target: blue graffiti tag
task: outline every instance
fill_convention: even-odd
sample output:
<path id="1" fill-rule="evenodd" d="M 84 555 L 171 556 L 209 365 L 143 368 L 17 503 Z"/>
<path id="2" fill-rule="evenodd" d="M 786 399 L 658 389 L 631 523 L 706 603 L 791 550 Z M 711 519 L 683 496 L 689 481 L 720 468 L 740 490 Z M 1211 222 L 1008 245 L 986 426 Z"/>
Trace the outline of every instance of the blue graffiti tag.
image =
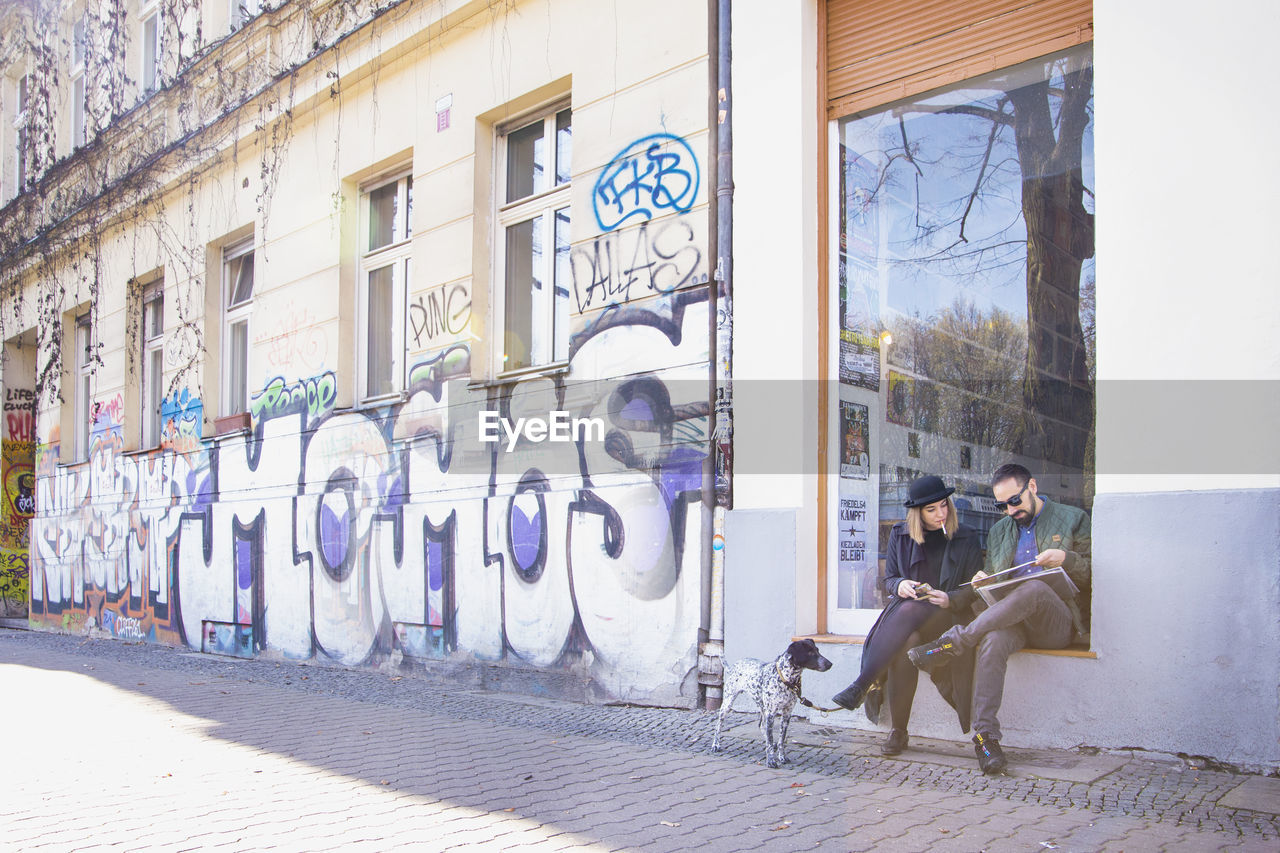
<path id="1" fill-rule="evenodd" d="M 684 139 L 667 133 L 660 133 L 644 137 L 628 145 L 604 168 L 596 182 L 592 197 L 597 223 L 603 231 L 612 231 L 629 219 L 637 216 L 647 221 L 665 208 L 684 213 L 692 207 L 699 186 L 700 174 L 697 159 L 692 149 Z"/>

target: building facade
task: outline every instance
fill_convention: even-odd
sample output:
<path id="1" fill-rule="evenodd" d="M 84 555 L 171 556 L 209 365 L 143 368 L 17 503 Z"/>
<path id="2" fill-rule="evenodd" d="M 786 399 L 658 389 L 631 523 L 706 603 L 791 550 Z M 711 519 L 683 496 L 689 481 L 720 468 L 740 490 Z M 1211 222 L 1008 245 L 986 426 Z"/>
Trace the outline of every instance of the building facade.
<path id="1" fill-rule="evenodd" d="M 31 626 L 190 646 L 208 652 L 369 665 L 446 659 L 476 664 L 494 684 L 536 676 L 564 695 L 691 706 L 702 701 L 698 645 L 708 638 L 710 385 L 713 304 L 708 192 L 713 135 L 707 10 L 680 4 L 426 2 L 148 3 L 90 0 L 9 11 L 6 61 L 3 260 L 6 421 L 6 607 L 26 606 Z"/>
<path id="2" fill-rule="evenodd" d="M 1018 653 L 1010 662 L 1001 719 L 1007 743 L 1031 746 L 1139 747 L 1273 769 L 1280 761 L 1280 667 L 1271 651 L 1280 639 L 1280 465 L 1270 435 L 1280 417 L 1277 299 L 1266 261 L 1241 247 L 1264 244 L 1276 220 L 1267 200 L 1278 179 L 1273 162 L 1249 162 L 1247 179 L 1204 180 L 1226 128 L 1263 147 L 1278 138 L 1274 117 L 1252 105 L 1267 74 L 1262 39 L 1279 21 L 1266 3 L 1241 3 L 1211 21 L 1183 6 L 1142 2 L 892 3 L 830 1 L 734 5 L 734 502 L 725 522 L 726 655 L 765 655 L 793 635 L 814 635 L 837 666 L 804 682 L 810 698 L 829 697 L 857 676 L 862 637 L 882 606 L 876 584 L 888 528 L 904 515 L 904 486 L 919 473 L 937 474 L 955 487 L 960 518 L 984 534 L 996 517 L 988 478 L 1006 460 L 1026 465 L 1047 497 L 1086 508 L 1092 516 L 1092 580 L 1084 641 L 1058 654 Z M 913 734 L 960 739 L 955 716 L 923 679 L 912 716 Z M 1186 187 L 1208 185 L 1214 216 L 1187 216 Z M 861 712 L 833 714 L 824 722 L 870 727 Z"/>

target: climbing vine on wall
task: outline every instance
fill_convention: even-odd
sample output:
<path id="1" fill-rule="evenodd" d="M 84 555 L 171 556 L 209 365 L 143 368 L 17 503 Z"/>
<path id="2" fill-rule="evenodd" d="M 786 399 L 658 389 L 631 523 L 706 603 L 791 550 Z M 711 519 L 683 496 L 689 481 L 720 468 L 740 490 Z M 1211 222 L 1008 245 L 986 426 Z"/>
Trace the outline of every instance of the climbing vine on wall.
<path id="1" fill-rule="evenodd" d="M 21 152 L 27 182 L 0 213 L 0 342 L 35 324 L 39 350 L 36 379 L 36 408 L 52 406 L 62 400 L 63 316 L 86 302 L 96 331 L 100 291 L 106 283 L 121 284 L 160 266 L 174 272 L 175 286 L 166 285 L 167 305 L 174 306 L 167 332 L 168 395 L 185 386 L 201 395 L 207 223 L 215 212 L 201 208 L 202 191 L 212 175 L 224 176 L 227 167 L 255 185 L 256 229 L 265 243 L 271 208 L 289 144 L 297 99 L 327 88 L 331 98 L 342 99 L 338 63 L 347 44 L 378 38 L 378 24 L 395 22 L 415 6 L 410 0 L 300 0 L 266 4 L 257 19 L 216 39 L 207 39 L 200 0 L 160 0 L 161 48 L 154 92 L 143 92 L 127 69 L 139 67 L 138 21 L 130 21 L 124 0 L 89 0 L 74 12 L 83 23 L 85 144 L 71 151 L 59 142 L 61 108 L 72 105 L 66 88 L 76 23 L 56 0 L 34 0 L 0 9 L 0 30 L 8 34 L 0 48 L 0 72 L 28 81 Z M 132 270 L 106 269 L 103 248 L 119 235 L 133 235 Z M 157 257 L 140 257 L 140 234 L 150 234 Z M 91 372 L 101 364 L 100 342 L 86 355 Z M 134 341 L 139 331 L 131 310 L 125 337 Z M 14 105 L 0 103 L 0 113 L 14 115 Z M 241 163 L 247 151 L 254 163 Z"/>

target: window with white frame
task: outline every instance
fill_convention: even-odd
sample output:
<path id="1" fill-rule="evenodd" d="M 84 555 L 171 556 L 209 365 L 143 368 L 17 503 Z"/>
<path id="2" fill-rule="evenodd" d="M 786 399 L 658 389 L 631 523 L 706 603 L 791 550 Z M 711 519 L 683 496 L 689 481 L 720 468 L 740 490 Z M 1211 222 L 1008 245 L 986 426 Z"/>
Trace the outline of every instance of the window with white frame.
<path id="1" fill-rule="evenodd" d="M 17 101 L 13 121 L 15 133 L 15 167 L 16 179 L 15 192 L 20 193 L 27 189 L 29 176 L 28 167 L 28 128 L 30 113 L 30 79 L 28 75 L 24 75 L 17 80 Z"/>
<path id="2" fill-rule="evenodd" d="M 237 30 L 250 20 L 260 14 L 263 9 L 263 0 L 230 0 L 230 30 Z"/>
<path id="3" fill-rule="evenodd" d="M 160 67 L 162 44 L 162 27 L 161 12 L 157 2 L 146 2 L 140 10 L 141 24 L 141 65 L 139 78 L 144 94 L 153 92 L 158 88 L 160 77 Z"/>
<path id="4" fill-rule="evenodd" d="M 161 408 L 163 396 L 162 376 L 163 372 L 164 312 L 163 281 L 157 281 L 143 288 L 141 308 L 140 361 L 141 374 L 140 393 L 142 436 L 142 446 L 147 448 L 160 446 L 162 434 Z"/>
<path id="5" fill-rule="evenodd" d="M 86 140 L 86 83 L 85 79 L 86 47 L 85 17 L 81 16 L 75 23 L 73 29 L 71 67 L 71 89 L 72 95 L 71 114 L 72 118 L 71 139 L 73 148 L 83 146 Z"/>
<path id="6" fill-rule="evenodd" d="M 251 315 L 253 303 L 255 265 L 253 250 L 253 238 L 223 248 L 223 276 L 222 373 L 223 392 L 222 409 L 224 414 L 229 415 L 248 411 L 248 369 Z"/>
<path id="7" fill-rule="evenodd" d="M 361 228 L 362 242 L 360 249 L 358 372 L 361 398 L 367 400 L 398 393 L 404 388 L 405 360 L 405 296 L 411 268 L 412 206 L 412 175 L 406 170 L 386 179 L 361 188 L 361 204 L 363 223 Z"/>
<path id="8" fill-rule="evenodd" d="M 571 155 L 572 146 L 571 109 L 563 103 L 500 131 L 498 227 L 495 302 L 499 307 L 503 340 L 496 367 L 499 373 L 566 362 L 568 358 L 570 207 Z"/>
<path id="9" fill-rule="evenodd" d="M 84 460 L 88 458 L 91 424 L 90 406 L 92 370 L 92 339 L 90 314 L 86 313 L 75 317 L 74 342 L 74 442 L 73 448 L 75 460 Z"/>

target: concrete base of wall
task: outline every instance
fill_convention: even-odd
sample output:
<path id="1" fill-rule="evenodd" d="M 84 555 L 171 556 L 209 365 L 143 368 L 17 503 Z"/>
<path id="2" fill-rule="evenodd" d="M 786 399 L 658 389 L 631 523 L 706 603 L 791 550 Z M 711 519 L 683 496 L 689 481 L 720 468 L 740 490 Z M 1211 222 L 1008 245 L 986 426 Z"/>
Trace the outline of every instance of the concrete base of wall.
<path id="1" fill-rule="evenodd" d="M 747 657 L 770 661 L 785 650 L 795 632 L 796 515 L 793 510 L 732 510 L 725 514 L 725 665 Z"/>

